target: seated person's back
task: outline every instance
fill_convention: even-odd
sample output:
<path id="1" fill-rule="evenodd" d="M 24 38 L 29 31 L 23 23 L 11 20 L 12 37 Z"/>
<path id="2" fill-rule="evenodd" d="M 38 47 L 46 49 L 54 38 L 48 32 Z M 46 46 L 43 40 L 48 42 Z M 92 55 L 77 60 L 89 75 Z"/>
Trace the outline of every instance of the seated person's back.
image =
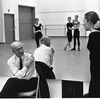
<path id="1" fill-rule="evenodd" d="M 55 79 L 55 76 L 52 70 L 54 68 L 51 67 L 53 62 L 54 49 L 50 47 L 51 41 L 50 43 L 50 38 L 46 36 L 44 37 L 42 37 L 40 41 L 41 42 L 41 46 L 34 51 L 34 55 L 36 64 L 37 65 L 40 67 L 41 67 L 41 71 L 43 72 L 45 78 L 47 78 L 52 79 L 50 78 Z"/>

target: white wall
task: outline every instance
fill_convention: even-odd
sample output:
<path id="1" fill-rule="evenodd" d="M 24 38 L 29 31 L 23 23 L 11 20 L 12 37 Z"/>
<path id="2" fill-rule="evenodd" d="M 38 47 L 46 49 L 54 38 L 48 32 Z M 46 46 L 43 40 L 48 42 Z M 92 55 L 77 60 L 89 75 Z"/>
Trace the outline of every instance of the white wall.
<path id="1" fill-rule="evenodd" d="M 79 14 L 80 17 L 79 18 L 82 23 L 83 21 L 81 18 L 83 17 L 83 13 L 86 8 L 86 4 L 85 1 L 87 0 L 37 0 L 37 7 L 38 15 L 41 21 L 45 24 L 62 24 L 66 23 L 68 15 L 69 17 L 70 15 L 73 19 L 75 14 Z"/>
<path id="2" fill-rule="evenodd" d="M 18 5 L 22 5 L 26 6 L 35 7 L 36 11 L 36 17 L 39 17 L 41 23 L 45 26 L 45 25 L 58 24 L 66 24 L 67 22 L 67 17 L 70 16 L 73 18 L 74 18 L 74 15 L 78 14 L 79 16 L 79 20 L 83 25 L 83 21 L 84 13 L 87 11 L 93 10 L 99 13 L 100 13 L 100 1 L 98 0 L 0 0 L 0 25 L 1 23 L 0 28 L 0 42 L 5 42 L 5 38 L 4 21 L 4 13 L 10 13 L 15 15 L 15 39 L 18 40 L 19 40 L 19 28 L 18 11 Z M 82 29 L 81 35 L 84 36 L 84 34 L 82 34 L 84 30 Z M 8 9 L 10 9 L 10 12 L 8 12 Z"/>
<path id="3" fill-rule="evenodd" d="M 37 11 L 38 11 L 37 13 L 41 23 L 45 26 L 46 25 L 53 25 L 58 24 L 56 25 L 62 24 L 63 25 L 67 23 L 67 17 L 71 16 L 73 20 L 74 18 L 74 17 L 76 14 L 79 15 L 79 20 L 81 24 L 83 24 L 83 20 L 84 14 L 86 10 L 86 0 L 37 0 Z M 48 28 L 46 33 L 49 37 L 50 35 L 53 36 L 57 36 L 58 33 L 58 36 L 62 36 L 66 35 L 65 31 L 63 30 L 61 31 L 57 28 L 59 28 L 57 25 L 55 30 L 56 31 L 50 30 L 48 30 Z M 83 37 L 85 34 L 83 27 L 80 28 L 81 34 Z M 60 26 L 63 27 L 65 26 Z"/>
<path id="4" fill-rule="evenodd" d="M 36 0 L 2 0 L 2 5 L 3 19 L 3 33 L 0 32 L 0 36 L 1 35 L 3 34 L 3 38 L 2 36 L 3 40 L 1 41 L 5 42 L 5 36 L 4 23 L 4 13 L 10 14 L 14 14 L 15 18 L 14 17 L 15 21 L 15 40 L 19 40 L 19 21 L 18 16 L 19 18 L 18 11 L 18 5 L 22 5 L 30 7 L 36 7 Z M 10 12 L 8 12 L 8 9 L 10 9 Z"/>
<path id="5" fill-rule="evenodd" d="M 86 0 L 86 11 L 96 11 L 99 15 L 100 13 L 100 0 Z"/>
<path id="6" fill-rule="evenodd" d="M 99 8 L 100 2 L 99 0 L 37 0 L 37 15 L 39 18 L 41 23 L 45 26 L 45 25 L 60 24 L 66 24 L 67 22 L 67 17 L 70 16 L 72 17 L 72 20 L 77 13 L 79 16 L 79 20 L 82 25 L 83 23 L 84 13 L 87 11 L 93 10 L 97 12 L 99 12 L 100 10 L 100 6 Z M 81 37 L 82 36 L 86 35 L 85 30 L 83 28 L 85 27 L 81 27 L 80 29 L 81 33 Z M 55 35 L 60 32 L 58 31 L 56 31 Z M 66 33 L 60 33 L 64 35 Z M 53 33 L 50 33 L 54 35 L 54 31 Z M 49 33 L 52 31 L 48 32 Z"/>
<path id="7" fill-rule="evenodd" d="M 2 1 L 0 0 L 0 34 L 1 32 L 0 37 L 0 42 L 4 41 L 3 40 L 3 25 L 2 16 L 3 18 L 2 13 Z"/>

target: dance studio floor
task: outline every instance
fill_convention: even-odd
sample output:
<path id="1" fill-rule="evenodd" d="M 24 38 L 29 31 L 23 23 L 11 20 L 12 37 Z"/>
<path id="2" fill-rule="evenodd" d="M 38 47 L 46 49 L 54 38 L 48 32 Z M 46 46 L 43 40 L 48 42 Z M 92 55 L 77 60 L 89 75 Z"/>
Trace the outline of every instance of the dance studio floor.
<path id="1" fill-rule="evenodd" d="M 90 81 L 89 63 L 89 53 L 86 47 L 87 46 L 87 42 L 88 38 L 84 37 L 81 37 L 80 39 L 81 45 L 81 49 L 79 52 L 78 50 L 74 51 L 70 51 L 68 50 L 64 51 L 64 47 L 67 42 L 67 39 L 65 38 L 58 37 L 60 38 L 51 38 L 51 44 L 52 42 L 51 46 L 55 49 L 54 61 L 53 62 L 54 72 L 56 76 L 57 79 L 66 80 L 74 80 L 88 82 Z M 10 44 L 0 44 L 0 76 L 11 76 L 12 74 L 11 70 L 10 69 L 7 65 L 7 60 L 13 55 L 12 51 L 11 53 Z M 35 42 L 34 40 L 24 40 L 26 41 L 22 41 L 24 45 L 25 52 L 28 52 L 33 54 L 34 50 L 36 49 Z M 72 41 L 72 45 L 73 47 L 73 43 Z"/>

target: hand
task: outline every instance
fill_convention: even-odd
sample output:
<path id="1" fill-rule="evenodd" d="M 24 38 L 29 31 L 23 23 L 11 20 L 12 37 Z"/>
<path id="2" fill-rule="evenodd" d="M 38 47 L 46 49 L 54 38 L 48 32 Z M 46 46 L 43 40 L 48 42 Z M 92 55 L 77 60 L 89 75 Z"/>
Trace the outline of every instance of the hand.
<path id="1" fill-rule="evenodd" d="M 29 65 L 33 63 L 34 61 L 34 56 L 32 54 L 28 59 L 25 65 L 28 69 Z"/>
<path id="2" fill-rule="evenodd" d="M 55 51 L 52 47 L 51 49 L 53 54 L 55 53 Z"/>
<path id="3" fill-rule="evenodd" d="M 41 30 L 38 30 L 38 32 L 41 32 Z"/>
<path id="4" fill-rule="evenodd" d="M 25 75 L 26 74 L 22 71 L 20 70 L 16 73 L 16 77 L 20 79 L 22 79 Z"/>
<path id="5" fill-rule="evenodd" d="M 16 78 L 16 75 L 13 75 L 12 78 Z"/>

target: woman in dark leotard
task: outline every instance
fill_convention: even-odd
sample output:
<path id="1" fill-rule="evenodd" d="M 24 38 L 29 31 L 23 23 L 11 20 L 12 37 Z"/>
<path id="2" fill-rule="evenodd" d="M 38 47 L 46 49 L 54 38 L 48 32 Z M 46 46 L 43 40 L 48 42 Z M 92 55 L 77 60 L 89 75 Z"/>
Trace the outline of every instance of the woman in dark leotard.
<path id="1" fill-rule="evenodd" d="M 70 42 L 72 41 L 72 28 L 73 24 L 71 22 L 71 17 L 68 17 L 68 23 L 66 24 L 67 30 L 67 34 L 68 42 L 64 48 L 65 51 L 68 45 L 69 47 L 69 51 L 70 49 L 70 44 L 71 46 Z"/>
<path id="2" fill-rule="evenodd" d="M 37 49 L 40 45 L 39 41 L 40 39 L 43 35 L 42 36 L 42 31 L 43 27 L 41 23 L 39 23 L 39 19 L 37 17 L 35 20 L 35 24 L 33 26 L 33 30 L 35 34 L 35 40 L 37 45 Z"/>

